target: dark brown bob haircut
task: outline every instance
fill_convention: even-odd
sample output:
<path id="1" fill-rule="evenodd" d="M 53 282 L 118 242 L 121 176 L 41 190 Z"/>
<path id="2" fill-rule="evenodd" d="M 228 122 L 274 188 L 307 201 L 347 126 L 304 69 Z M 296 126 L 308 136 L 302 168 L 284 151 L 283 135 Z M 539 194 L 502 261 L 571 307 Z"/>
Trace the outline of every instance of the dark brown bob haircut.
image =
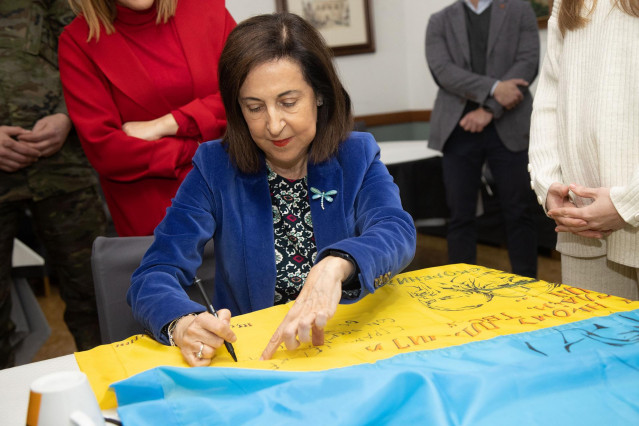
<path id="1" fill-rule="evenodd" d="M 319 32 L 305 20 L 294 14 L 283 12 L 252 17 L 240 23 L 229 35 L 219 61 L 219 86 L 227 117 L 227 128 L 223 141 L 233 162 L 243 173 L 257 173 L 261 168 L 263 154 L 251 137 L 239 103 L 239 92 L 249 72 L 257 66 L 267 62 L 283 59 L 292 60 L 300 66 L 305 80 L 313 89 L 316 97 L 323 100 L 323 105 L 318 108 L 316 128 L 316 135 L 310 147 L 309 162 L 318 163 L 325 161 L 336 154 L 339 144 L 345 140 L 351 130 L 353 122 L 350 97 L 343 87 L 334 68 L 332 54 Z"/>

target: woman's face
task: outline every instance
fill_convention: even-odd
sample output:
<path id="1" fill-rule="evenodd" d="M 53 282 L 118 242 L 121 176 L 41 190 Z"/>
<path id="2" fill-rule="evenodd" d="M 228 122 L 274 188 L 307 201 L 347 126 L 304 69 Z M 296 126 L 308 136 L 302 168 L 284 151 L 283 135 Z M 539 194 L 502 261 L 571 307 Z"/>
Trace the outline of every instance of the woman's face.
<path id="1" fill-rule="evenodd" d="M 153 6 L 155 0 L 116 0 L 116 3 L 133 10 L 137 11 L 141 11 L 146 10 Z"/>
<path id="2" fill-rule="evenodd" d="M 316 133 L 317 111 L 317 100 L 313 89 L 304 79 L 299 64 L 289 59 L 281 59 L 258 65 L 249 72 L 240 90 L 239 102 L 250 133 L 254 141 L 263 152 L 273 170 L 284 177 L 293 178 L 302 178 L 306 173 L 306 164 L 308 151 Z"/>

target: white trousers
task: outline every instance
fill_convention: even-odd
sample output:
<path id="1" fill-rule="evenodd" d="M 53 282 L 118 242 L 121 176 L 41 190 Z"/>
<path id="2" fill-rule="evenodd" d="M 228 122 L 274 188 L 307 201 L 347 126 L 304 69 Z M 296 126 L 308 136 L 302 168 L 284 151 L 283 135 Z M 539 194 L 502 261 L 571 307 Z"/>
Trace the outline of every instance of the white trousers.
<path id="1" fill-rule="evenodd" d="M 639 300 L 639 268 L 635 268 L 619 264 L 611 261 L 605 256 L 590 258 L 584 258 L 574 257 L 562 254 L 561 257 L 562 283 L 568 285 L 634 300 Z"/>

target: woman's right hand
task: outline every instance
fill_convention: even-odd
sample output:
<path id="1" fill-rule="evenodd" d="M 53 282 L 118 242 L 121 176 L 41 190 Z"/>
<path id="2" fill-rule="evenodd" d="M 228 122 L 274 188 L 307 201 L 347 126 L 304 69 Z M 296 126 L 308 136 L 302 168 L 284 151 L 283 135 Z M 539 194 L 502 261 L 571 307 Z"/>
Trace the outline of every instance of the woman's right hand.
<path id="1" fill-rule="evenodd" d="M 555 214 L 560 209 L 568 209 L 576 207 L 569 195 L 570 187 L 558 182 L 554 182 L 549 188 L 546 200 L 546 206 L 547 216 L 555 221 L 557 226 L 555 230 L 557 232 L 566 227 L 582 227 L 587 225 L 586 221 L 580 218 Z"/>
<path id="2" fill-rule="evenodd" d="M 224 341 L 234 342 L 238 339 L 230 327 L 231 312 L 226 309 L 217 310 L 218 318 L 207 312 L 203 312 L 195 316 L 191 315 L 186 316 L 180 319 L 176 325 L 173 335 L 173 340 L 180 349 L 185 361 L 191 366 L 208 366 L 214 357 L 217 349 L 223 345 Z M 201 349 L 201 359 L 197 356 Z"/>
<path id="3" fill-rule="evenodd" d="M 328 320 L 334 315 L 342 295 L 342 283 L 354 270 L 353 264 L 347 260 L 328 255 L 312 267 L 300 292 L 293 305 L 271 338 L 261 356 L 260 360 L 270 360 L 283 342 L 288 350 L 297 349 L 301 343 L 311 343 L 315 346 L 324 345 L 324 329 Z"/>
<path id="4" fill-rule="evenodd" d="M 590 238 L 603 238 L 624 227 L 626 223 L 618 212 L 611 199 L 610 194 L 610 189 L 605 187 L 595 188 L 591 188 L 580 185 L 572 184 L 569 187 L 572 192 L 579 197 L 586 199 L 592 199 L 591 203 L 584 205 L 563 207 L 554 209 L 548 211 L 548 215 L 552 217 L 558 225 L 556 229 L 557 232 L 570 232 L 574 234 Z"/>
<path id="5" fill-rule="evenodd" d="M 553 182 L 549 188 L 547 193 L 546 204 L 546 211 L 552 210 L 556 208 L 572 206 L 572 203 L 569 197 L 569 186 L 558 182 Z"/>

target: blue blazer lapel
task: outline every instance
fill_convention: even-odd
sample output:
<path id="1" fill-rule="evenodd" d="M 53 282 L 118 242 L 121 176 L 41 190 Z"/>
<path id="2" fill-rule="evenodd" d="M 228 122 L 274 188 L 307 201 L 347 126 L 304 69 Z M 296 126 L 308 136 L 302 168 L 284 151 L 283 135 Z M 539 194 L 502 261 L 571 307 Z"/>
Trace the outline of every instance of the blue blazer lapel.
<path id="1" fill-rule="evenodd" d="M 308 175 L 308 181 L 310 204 L 313 223 L 313 228 L 318 252 L 324 248 L 332 244 L 349 236 L 346 220 L 347 214 L 354 206 L 345 206 L 344 180 L 342 170 L 337 160 L 333 158 L 320 164 L 314 165 L 309 164 Z M 336 190 L 337 194 L 331 196 L 332 202 L 324 200 L 324 209 L 322 209 L 321 202 L 321 198 L 313 199 L 314 194 L 310 191 L 312 186 L 320 191 L 325 192 L 332 190 Z"/>
<path id="2" fill-rule="evenodd" d="M 265 168 L 255 175 L 244 175 L 240 177 L 241 183 L 239 193 L 238 213 L 242 218 L 242 229 L 236 237 L 244 239 L 244 246 L 243 260 L 237 264 L 244 266 L 247 287 L 252 310 L 262 309 L 273 305 L 276 276 L 272 206 Z"/>
<path id="3" fill-rule="evenodd" d="M 506 16 L 508 12 L 508 0 L 494 0 L 491 7 L 491 11 L 490 26 L 487 47 L 487 56 L 489 56 L 498 38 L 504 35 L 500 35 L 500 31 L 503 24 Z"/>
<path id="4" fill-rule="evenodd" d="M 451 21 L 450 23 L 456 37 L 458 46 L 468 67 L 470 67 L 470 50 L 468 38 L 468 34 L 466 24 L 465 12 L 464 8 L 466 7 L 463 2 L 459 1 L 454 6 L 450 15 Z"/>

